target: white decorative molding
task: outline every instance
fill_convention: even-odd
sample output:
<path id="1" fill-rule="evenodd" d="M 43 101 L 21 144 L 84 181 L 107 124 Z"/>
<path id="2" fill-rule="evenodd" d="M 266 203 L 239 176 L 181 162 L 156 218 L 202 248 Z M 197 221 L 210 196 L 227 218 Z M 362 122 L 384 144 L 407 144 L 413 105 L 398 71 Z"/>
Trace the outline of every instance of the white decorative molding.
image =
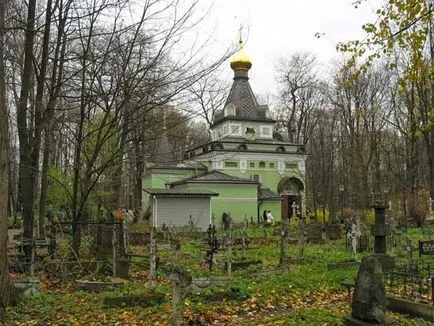
<path id="1" fill-rule="evenodd" d="M 260 128 L 260 137 L 263 138 L 272 138 L 272 126 L 266 125 L 261 125 Z"/>
<path id="2" fill-rule="evenodd" d="M 298 168 L 301 174 L 304 175 L 305 173 L 305 161 L 303 160 L 301 161 L 299 161 L 298 166 Z"/>
<path id="3" fill-rule="evenodd" d="M 241 173 L 245 173 L 247 169 L 247 161 L 245 160 L 240 160 L 240 171 Z"/>
<path id="4" fill-rule="evenodd" d="M 232 136 L 242 136 L 241 124 L 239 123 L 230 123 L 229 126 L 229 135 Z"/>
<path id="5" fill-rule="evenodd" d="M 285 172 L 285 162 L 281 159 L 279 159 L 277 163 L 278 164 L 277 167 L 278 173 L 282 174 L 283 173 Z"/>
<path id="6" fill-rule="evenodd" d="M 223 137 L 224 135 L 225 137 L 228 133 L 228 125 L 226 124 L 224 124 L 222 130 Z"/>
<path id="7" fill-rule="evenodd" d="M 223 169 L 223 160 L 215 159 L 214 161 L 213 159 L 212 165 L 213 169 Z"/>

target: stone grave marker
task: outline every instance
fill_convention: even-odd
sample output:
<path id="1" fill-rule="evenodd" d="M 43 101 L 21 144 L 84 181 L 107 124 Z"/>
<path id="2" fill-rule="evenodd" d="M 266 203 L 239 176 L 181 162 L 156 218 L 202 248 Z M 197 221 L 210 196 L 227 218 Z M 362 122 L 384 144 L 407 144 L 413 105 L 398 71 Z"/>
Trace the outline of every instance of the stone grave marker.
<path id="1" fill-rule="evenodd" d="M 113 230 L 113 226 L 110 224 L 101 224 L 97 226 L 96 239 L 96 247 L 97 255 L 98 259 L 104 260 L 110 258 L 112 258 L 113 254 L 113 234 L 114 234 Z"/>
<path id="2" fill-rule="evenodd" d="M 382 265 L 374 256 L 366 256 L 362 261 L 358 273 L 351 305 L 351 316 L 344 318 L 344 325 L 350 326 L 359 325 L 392 325 L 393 323 L 385 317 L 386 306 L 385 287 L 383 280 Z"/>
<path id="3" fill-rule="evenodd" d="M 311 224 L 307 227 L 306 226 L 307 237 L 307 241 L 313 243 L 322 243 L 323 238 L 322 237 L 322 226 L 315 220 L 313 220 Z"/>
<path id="4" fill-rule="evenodd" d="M 392 256 L 387 253 L 386 237 L 388 233 L 385 221 L 385 210 L 387 207 L 389 205 L 381 201 L 376 201 L 373 206 L 375 213 L 375 223 L 371 229 L 371 233 L 374 237 L 374 255 L 382 264 L 383 270 L 390 268 L 394 266 L 395 260 Z"/>
<path id="5" fill-rule="evenodd" d="M 425 224 L 428 226 L 434 226 L 434 220 L 433 203 L 433 198 L 429 197 L 431 198 L 428 198 L 428 212 L 425 220 Z"/>

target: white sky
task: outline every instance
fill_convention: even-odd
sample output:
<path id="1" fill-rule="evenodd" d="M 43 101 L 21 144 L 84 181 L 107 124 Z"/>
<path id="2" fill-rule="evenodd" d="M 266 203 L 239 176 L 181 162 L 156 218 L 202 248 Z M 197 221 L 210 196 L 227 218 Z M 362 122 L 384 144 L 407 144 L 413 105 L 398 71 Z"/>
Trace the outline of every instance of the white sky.
<path id="1" fill-rule="evenodd" d="M 361 27 L 364 23 L 375 21 L 375 12 L 383 1 L 379 0 L 366 0 L 356 10 L 352 4 L 355 0 L 216 0 L 204 25 L 209 27 L 201 31 L 211 34 L 213 39 L 213 47 L 218 51 L 237 41 L 240 24 L 244 26 L 243 32 L 244 37 L 248 36 L 244 52 L 251 58 L 253 65 L 250 71 L 250 79 L 253 90 L 257 94 L 272 93 L 276 87 L 274 67 L 276 59 L 283 56 L 289 56 L 295 52 L 308 51 L 315 53 L 325 71 L 331 60 L 340 57 L 335 48 L 338 42 L 353 39 L 359 39 L 364 37 Z M 231 78 L 232 74 L 228 63 L 223 78 Z M 211 0 L 200 0 L 204 6 L 209 6 Z M 326 34 L 319 39 L 314 37 L 317 32 Z"/>

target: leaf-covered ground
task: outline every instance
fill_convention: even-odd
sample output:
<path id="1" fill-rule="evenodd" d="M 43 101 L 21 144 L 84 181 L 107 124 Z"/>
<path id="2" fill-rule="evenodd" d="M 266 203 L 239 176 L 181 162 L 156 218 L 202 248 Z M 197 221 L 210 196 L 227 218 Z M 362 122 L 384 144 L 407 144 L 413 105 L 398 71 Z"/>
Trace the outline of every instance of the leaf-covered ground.
<path id="1" fill-rule="evenodd" d="M 352 254 L 345 250 L 344 241 L 329 241 L 324 244 L 306 246 L 304 253 L 307 263 L 296 265 L 290 265 L 285 273 L 268 275 L 259 274 L 264 270 L 270 270 L 277 267 L 279 258 L 278 239 L 270 235 L 265 236 L 262 232 L 250 234 L 250 246 L 257 249 L 247 250 L 243 258 L 240 250 L 235 252 L 234 260 L 249 259 L 259 259 L 263 263 L 238 271 L 234 271 L 233 280 L 229 286 L 214 288 L 206 288 L 202 291 L 188 294 L 184 299 L 183 324 L 189 325 L 342 325 L 344 317 L 350 314 L 348 291 L 339 283 L 345 280 L 355 280 L 357 268 L 349 268 L 338 270 L 328 270 L 327 263 L 350 259 Z M 91 293 L 75 290 L 72 282 L 62 282 L 41 273 L 41 295 L 26 298 L 15 307 L 8 308 L 4 325 L 171 325 L 171 283 L 164 277 L 164 266 L 169 265 L 170 253 L 161 251 L 160 255 L 163 268 L 157 280 L 157 285 L 154 293 L 162 294 L 162 302 L 146 307 L 147 296 L 150 292 L 147 283 L 147 260 L 134 258 L 131 268 L 130 277 L 122 289 L 98 293 Z M 204 254 L 204 247 L 201 242 L 184 241 L 182 247 L 182 266 L 193 275 L 224 275 L 221 261 L 212 272 L 202 268 L 200 259 Z M 104 301 L 108 298 L 120 298 L 134 295 L 144 297 L 142 306 L 108 306 Z M 396 321 L 398 325 L 429 325 L 430 323 L 403 315 L 389 313 L 389 317 Z M 298 249 L 294 245 L 289 247 L 288 255 L 293 257 Z M 146 252 L 147 248 L 135 248 L 136 251 Z"/>

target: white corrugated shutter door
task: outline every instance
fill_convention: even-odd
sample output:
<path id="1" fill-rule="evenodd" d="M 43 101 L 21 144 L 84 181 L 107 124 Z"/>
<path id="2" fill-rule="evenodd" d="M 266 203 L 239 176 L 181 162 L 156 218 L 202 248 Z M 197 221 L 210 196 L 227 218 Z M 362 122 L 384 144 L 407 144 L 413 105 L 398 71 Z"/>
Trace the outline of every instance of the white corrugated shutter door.
<path id="1" fill-rule="evenodd" d="M 177 197 L 173 198 L 161 197 L 158 200 L 158 226 L 160 226 L 164 223 L 179 227 L 188 225 L 190 215 L 192 216 L 192 220 L 196 226 L 204 230 L 208 228 L 210 221 L 210 197 L 190 198 L 181 198 Z"/>

